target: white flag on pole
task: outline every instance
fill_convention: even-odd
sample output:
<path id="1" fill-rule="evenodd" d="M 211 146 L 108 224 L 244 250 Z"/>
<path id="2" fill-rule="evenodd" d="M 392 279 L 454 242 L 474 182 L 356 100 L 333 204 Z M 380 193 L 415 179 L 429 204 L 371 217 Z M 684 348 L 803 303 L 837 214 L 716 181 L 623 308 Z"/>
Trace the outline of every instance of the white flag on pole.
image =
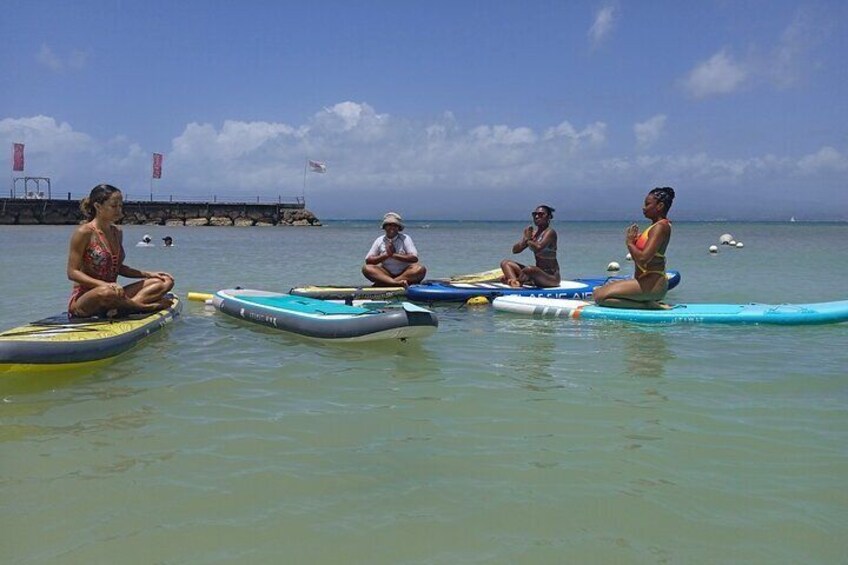
<path id="1" fill-rule="evenodd" d="M 310 160 L 308 162 L 309 167 L 312 172 L 321 173 L 326 173 L 326 163 Z"/>

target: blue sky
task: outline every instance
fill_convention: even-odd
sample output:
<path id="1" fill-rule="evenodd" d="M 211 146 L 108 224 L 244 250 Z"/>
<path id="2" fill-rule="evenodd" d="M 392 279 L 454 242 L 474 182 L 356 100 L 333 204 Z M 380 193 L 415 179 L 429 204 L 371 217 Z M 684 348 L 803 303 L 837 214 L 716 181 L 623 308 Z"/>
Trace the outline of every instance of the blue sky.
<path id="1" fill-rule="evenodd" d="M 653 186 L 674 186 L 678 196 L 671 216 L 683 219 L 848 219 L 848 3 L 795 1 L 428 2 L 163 2 L 2 0 L 0 76 L 0 140 L 10 154 L 12 142 L 26 143 L 26 175 L 51 177 L 54 193 L 80 195 L 101 181 L 119 185 L 131 199 L 149 196 L 152 152 L 164 153 L 163 177 L 152 186 L 157 197 L 291 198 L 304 192 L 304 159 L 325 161 L 328 173 L 306 175 L 307 206 L 321 218 L 374 218 L 390 208 L 417 219 L 522 219 L 541 201 L 558 208 L 557 219 L 630 219 L 638 214 L 644 194 Z"/>

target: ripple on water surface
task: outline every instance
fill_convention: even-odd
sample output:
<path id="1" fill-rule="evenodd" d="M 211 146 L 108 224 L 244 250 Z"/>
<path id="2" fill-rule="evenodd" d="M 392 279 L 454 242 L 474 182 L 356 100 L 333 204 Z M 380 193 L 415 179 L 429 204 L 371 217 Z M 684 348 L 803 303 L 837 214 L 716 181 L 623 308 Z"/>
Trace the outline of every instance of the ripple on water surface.
<path id="1" fill-rule="evenodd" d="M 846 383 L 848 324 L 802 328 L 674 326 L 657 327 L 524 318 L 481 308 L 438 307 L 440 331 L 420 342 L 347 346 L 316 343 L 224 317 L 198 303 L 186 303 L 182 319 L 114 362 L 75 374 L 1 382 L 0 465 L 14 519 L 3 522 L 9 562 L 176 562 L 278 561 L 399 563 L 472 562 L 646 562 L 842 562 L 844 555 L 848 429 Z M 674 297 L 689 301 L 751 300 L 746 289 L 757 288 L 765 301 L 791 301 L 800 285 L 824 290 L 843 288 L 848 266 L 828 259 L 844 248 L 844 232 L 825 227 L 784 233 L 780 227 L 675 224 L 674 261 L 685 277 Z M 184 290 L 208 291 L 239 284 L 276 289 L 303 283 L 348 280 L 357 270 L 374 225 L 316 230 L 174 230 L 176 249 L 129 250 L 133 266 L 171 269 Z M 68 231 L 42 231 L 53 245 L 36 244 L 0 226 L 0 247 L 22 251 L 18 264 L 0 254 L 0 278 L 15 273 L 0 313 L 17 324 L 52 312 L 19 309 L 33 300 L 62 306 L 68 290 L 63 274 Z M 413 234 L 435 274 L 467 271 L 467 257 L 480 257 L 480 241 L 490 242 L 495 251 L 480 260 L 497 264 L 521 230 L 514 225 L 436 226 Z M 566 256 L 568 269 L 590 275 L 620 255 L 621 225 L 587 224 Z M 793 269 L 817 274 L 815 280 L 788 280 L 770 272 L 789 236 L 802 250 Z M 707 257 L 703 242 L 726 231 L 745 235 L 746 249 Z M 28 264 L 31 255 L 58 266 L 51 279 Z M 318 264 L 302 250 L 326 249 L 327 260 Z M 125 228 L 133 240 L 152 227 Z"/>

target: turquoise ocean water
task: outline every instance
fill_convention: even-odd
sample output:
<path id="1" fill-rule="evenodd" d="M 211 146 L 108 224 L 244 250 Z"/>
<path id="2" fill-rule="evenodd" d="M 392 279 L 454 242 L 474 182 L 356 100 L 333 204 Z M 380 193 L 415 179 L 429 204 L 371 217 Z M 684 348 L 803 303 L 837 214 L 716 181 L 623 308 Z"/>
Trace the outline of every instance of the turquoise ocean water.
<path id="1" fill-rule="evenodd" d="M 648 326 L 523 318 L 482 308 L 438 307 L 440 329 L 422 342 L 341 346 L 309 342 L 225 318 L 197 302 L 186 303 L 182 319 L 113 362 L 87 372 L 6 377 L 0 381 L 0 543 L 3 563 L 843 563 L 848 562 L 848 324 L 807 327 Z M 125 227 L 128 265 L 174 273 L 179 294 L 236 286 L 284 290 L 304 284 L 362 282 L 359 267 L 379 229 L 375 222 L 329 222 L 324 228 L 207 228 Z M 684 279 L 668 300 L 683 302 L 812 302 L 848 298 L 848 224 L 675 223 L 669 263 Z M 4 329 L 62 311 L 71 287 L 64 274 L 70 227 L 0 227 L 0 318 Z M 432 277 L 495 268 L 519 236 L 522 223 L 411 222 L 408 228 Z M 623 223 L 559 223 L 560 258 L 565 275 L 602 275 L 609 260 L 624 262 Z M 174 236 L 176 247 L 134 248 L 143 233 Z M 746 247 L 706 252 L 727 231 Z"/>

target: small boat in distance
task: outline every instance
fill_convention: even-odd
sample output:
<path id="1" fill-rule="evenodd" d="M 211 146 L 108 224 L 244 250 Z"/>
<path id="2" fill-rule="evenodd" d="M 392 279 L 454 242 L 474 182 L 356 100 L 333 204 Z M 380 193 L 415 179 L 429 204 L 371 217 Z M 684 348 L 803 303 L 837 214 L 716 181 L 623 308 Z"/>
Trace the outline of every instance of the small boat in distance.
<path id="1" fill-rule="evenodd" d="M 794 222 L 792 223 L 796 222 L 796 218 L 793 216 L 791 216 L 789 220 L 789 222 Z"/>

